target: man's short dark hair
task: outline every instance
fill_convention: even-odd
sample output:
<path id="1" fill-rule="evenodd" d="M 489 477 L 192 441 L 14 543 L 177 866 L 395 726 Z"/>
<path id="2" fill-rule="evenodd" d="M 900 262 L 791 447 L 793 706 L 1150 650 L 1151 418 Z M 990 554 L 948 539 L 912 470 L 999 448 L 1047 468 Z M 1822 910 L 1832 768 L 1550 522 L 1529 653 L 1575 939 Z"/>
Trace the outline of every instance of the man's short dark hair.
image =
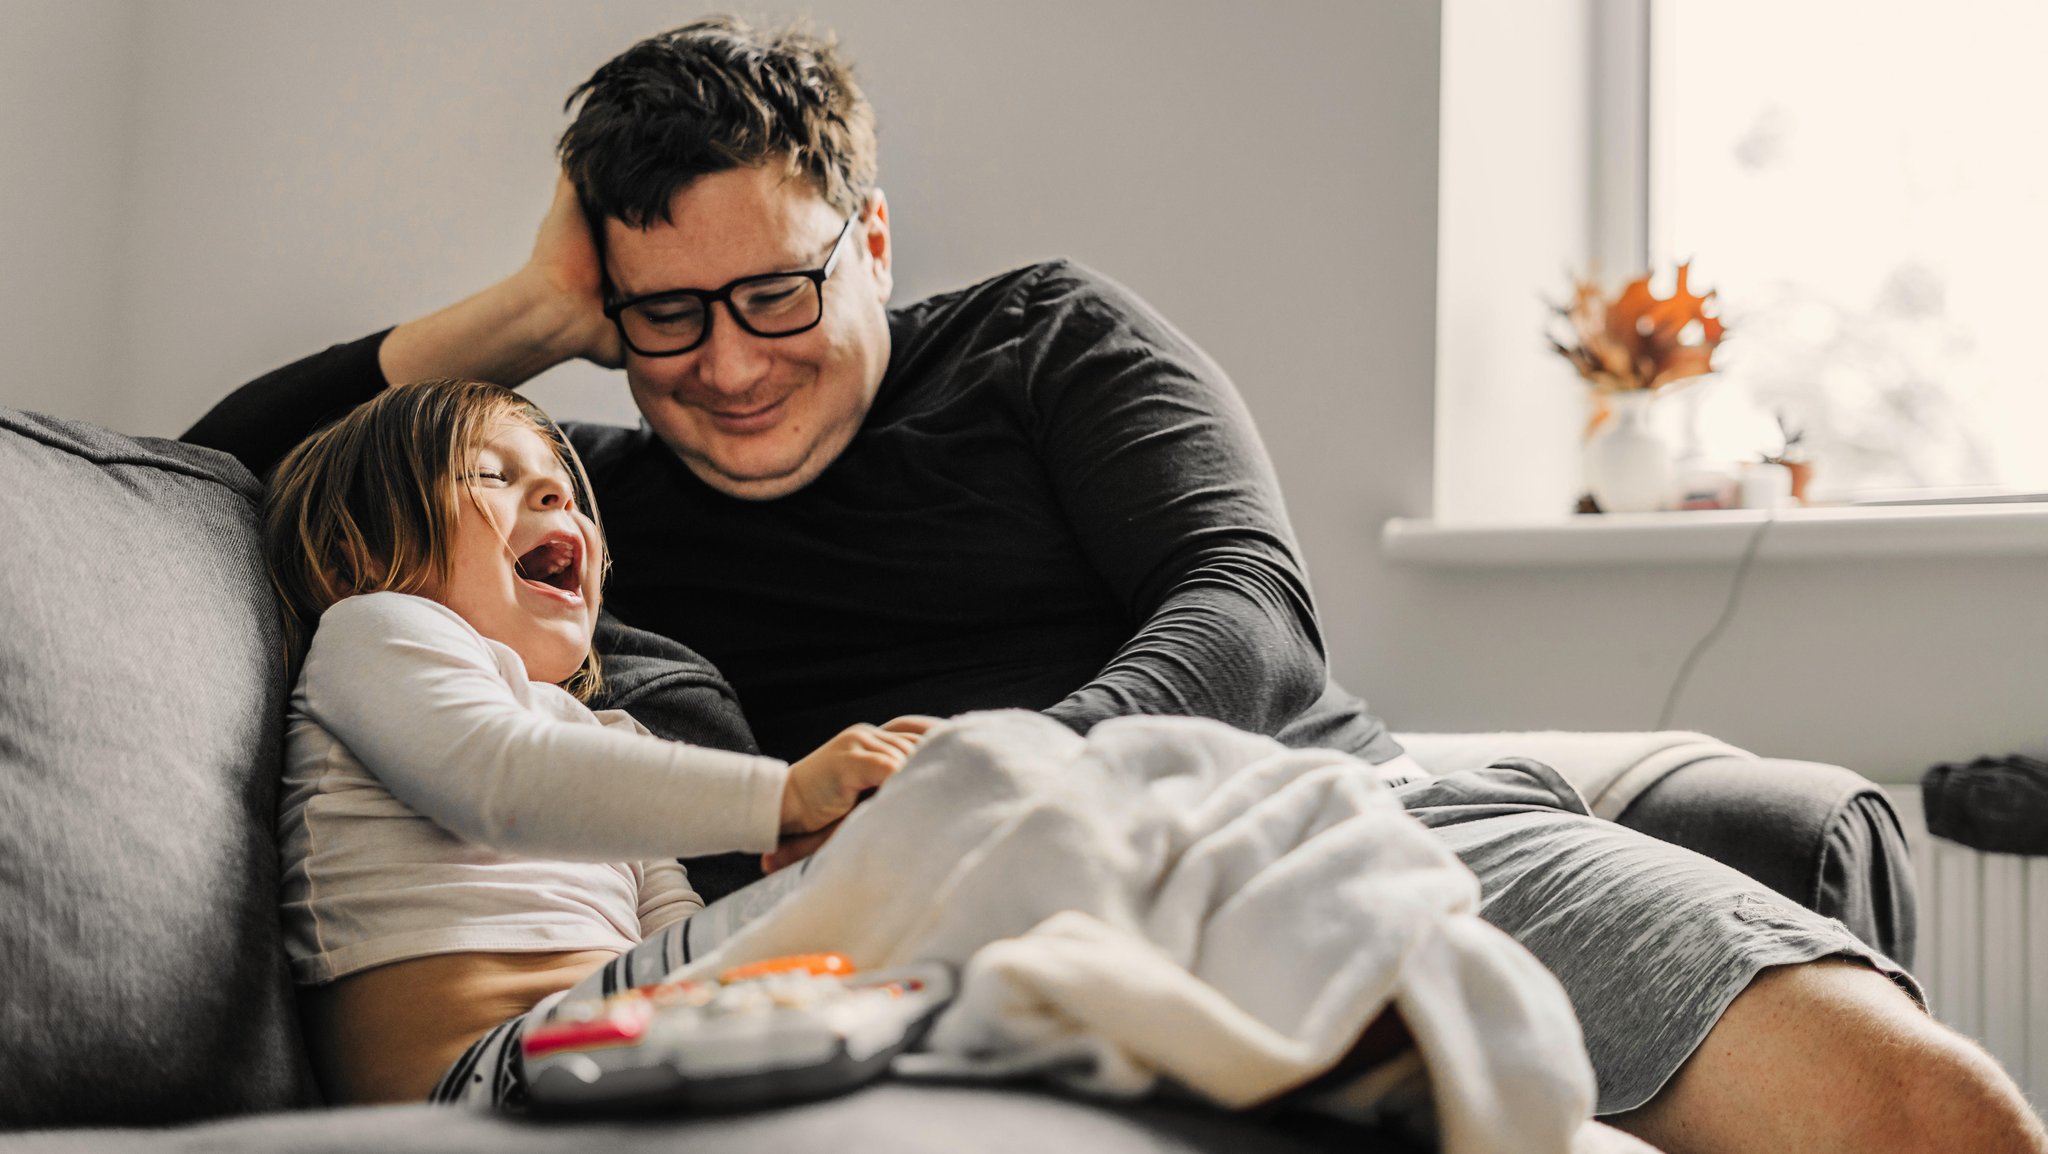
<path id="1" fill-rule="evenodd" d="M 775 163 L 805 177 L 839 213 L 850 216 L 864 205 L 876 181 L 874 114 L 829 35 L 819 38 L 800 23 L 762 31 L 733 16 L 712 16 L 643 40 L 606 63 L 572 93 L 564 109 L 581 106 L 559 143 L 558 154 L 593 222 L 613 217 L 635 228 L 668 218 L 674 196 L 702 175 Z"/>

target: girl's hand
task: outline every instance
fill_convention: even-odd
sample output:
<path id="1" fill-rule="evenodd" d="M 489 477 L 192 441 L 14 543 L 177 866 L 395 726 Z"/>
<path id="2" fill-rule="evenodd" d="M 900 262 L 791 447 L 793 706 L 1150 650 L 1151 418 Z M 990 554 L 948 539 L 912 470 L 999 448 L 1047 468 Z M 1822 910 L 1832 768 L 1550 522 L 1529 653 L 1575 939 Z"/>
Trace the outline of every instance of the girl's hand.
<path id="1" fill-rule="evenodd" d="M 788 784 L 782 788 L 782 844 L 762 856 L 762 873 L 770 873 L 811 857 L 840 827 L 840 821 L 869 786 L 859 784 L 863 773 L 852 773 L 841 787 L 852 787 L 852 797 L 841 811 L 822 825 L 803 829 L 803 820 L 792 821 L 793 808 L 803 809 L 803 787 L 797 786 L 797 771 L 829 778 L 825 765 L 866 766 L 877 787 L 892 776 L 940 719 L 913 713 L 878 726 L 854 726 L 788 770 Z M 845 794 L 835 795 L 823 810 L 839 805 Z M 883 772 L 883 762 L 894 764 Z"/>
<path id="2" fill-rule="evenodd" d="M 926 715 L 903 715 L 884 723 L 880 728 L 887 732 L 911 735 L 920 740 L 934 728 L 944 723 L 942 718 Z"/>
<path id="3" fill-rule="evenodd" d="M 878 787 L 900 769 L 916 747 L 927 724 L 908 723 L 900 718 L 882 727 L 859 723 L 839 733 L 818 750 L 792 764 L 781 803 L 781 830 L 784 835 L 810 834 L 824 829 L 846 815 L 865 792 Z"/>
<path id="4" fill-rule="evenodd" d="M 783 839 L 775 850 L 761 856 L 761 867 L 764 874 L 771 873 L 802 861 L 818 851 L 839 828 L 839 822 L 835 822 L 823 829 Z"/>

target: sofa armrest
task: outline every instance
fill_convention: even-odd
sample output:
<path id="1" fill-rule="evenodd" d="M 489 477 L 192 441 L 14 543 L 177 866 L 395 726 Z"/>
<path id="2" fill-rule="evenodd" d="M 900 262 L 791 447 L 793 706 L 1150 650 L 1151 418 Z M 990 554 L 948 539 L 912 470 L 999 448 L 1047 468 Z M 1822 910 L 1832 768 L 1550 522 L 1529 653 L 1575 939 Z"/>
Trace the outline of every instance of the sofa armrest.
<path id="1" fill-rule="evenodd" d="M 1699 760 L 1672 771 L 1638 795 L 1616 820 L 1632 829 L 1698 852 L 1739 870 L 1802 905 L 1839 920 L 1860 939 L 1910 969 L 1916 948 L 1917 897 L 1913 871 L 1900 821 L 1881 789 L 1859 775 L 1838 766 L 1794 760 L 1721 757 Z"/>
<path id="2" fill-rule="evenodd" d="M 1613 820 L 1647 787 L 1675 769 L 1696 761 L 1718 757 L 1753 758 L 1751 754 L 1699 733 L 1687 731 L 1597 732 L 1554 731 L 1474 733 L 1402 733 L 1395 736 L 1413 761 L 1435 774 L 1446 774 L 1490 765 L 1505 757 L 1528 757 L 1554 768 L 1576 789 L 1595 815 Z"/>
<path id="3" fill-rule="evenodd" d="M 1860 939 L 1909 969 L 1915 952 L 1917 899 L 1913 871 L 1899 819 L 1881 789 L 1848 769 L 1820 763 L 1762 758 L 1694 732 L 1597 733 L 1543 731 L 1484 733 L 1398 733 L 1396 738 L 1419 765 L 1438 774 L 1480 767 L 1505 756 L 1527 756 L 1553 766 L 1582 793 L 1595 814 L 1729 865 L 1808 908 L 1841 921 Z"/>

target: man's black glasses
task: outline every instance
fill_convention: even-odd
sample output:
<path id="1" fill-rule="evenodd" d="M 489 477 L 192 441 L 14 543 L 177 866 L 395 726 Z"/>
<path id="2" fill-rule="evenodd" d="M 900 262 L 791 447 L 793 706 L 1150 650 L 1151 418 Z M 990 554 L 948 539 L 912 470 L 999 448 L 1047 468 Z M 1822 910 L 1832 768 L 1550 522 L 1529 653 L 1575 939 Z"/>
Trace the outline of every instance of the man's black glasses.
<path id="1" fill-rule="evenodd" d="M 792 336 L 815 328 L 822 319 L 822 286 L 832 273 L 859 214 L 855 213 L 844 225 L 822 267 L 806 271 L 762 274 L 739 278 L 716 290 L 676 289 L 630 298 L 607 305 L 603 311 L 615 324 L 626 346 L 643 357 L 678 356 L 702 345 L 711 331 L 711 305 L 724 300 L 733 318 L 747 333 L 766 338 Z"/>

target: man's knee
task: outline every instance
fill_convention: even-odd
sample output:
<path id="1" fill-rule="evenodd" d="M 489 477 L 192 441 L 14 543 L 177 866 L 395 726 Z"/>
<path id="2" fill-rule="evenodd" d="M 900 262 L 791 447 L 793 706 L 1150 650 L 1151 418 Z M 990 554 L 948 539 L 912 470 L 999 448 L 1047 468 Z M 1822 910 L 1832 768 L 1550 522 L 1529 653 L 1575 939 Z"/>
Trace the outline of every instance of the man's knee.
<path id="1" fill-rule="evenodd" d="M 1669 1150 L 1800 1149 L 1814 1151 L 2048 1151 L 2038 1123 L 2009 1077 L 1980 1048 L 1930 1018 L 1889 979 L 1858 964 L 1827 962 L 1767 969 L 1744 991 L 1670 1084 L 1646 1107 L 1614 1121 Z"/>
<path id="2" fill-rule="evenodd" d="M 1929 1016 L 1888 978 L 1857 964 L 1836 962 L 1786 967 L 1766 972 L 1753 987 L 1773 1001 L 1768 1010 L 1793 1026 L 1805 1018 L 1804 1044 L 1811 1048 L 1803 1079 L 1832 1116 L 1815 1120 L 1846 1139 L 1846 1148 L 1868 1150 L 2043 1151 L 2040 1126 L 2007 1073 L 1977 1045 Z"/>
<path id="3" fill-rule="evenodd" d="M 1914 1137 L 1908 1142 L 1893 1141 L 1896 1146 L 1870 1146 L 1870 1150 L 2014 1150 L 2036 1154 L 2048 1149 L 2048 1134 L 2005 1070 L 1970 1039 L 1934 1024 L 1928 1032 L 1893 1056 L 1881 1084 L 1897 1085 L 1901 1130 Z"/>
<path id="4" fill-rule="evenodd" d="M 2048 1151 L 2048 1138 L 2015 1084 L 1996 1061 L 1974 1043 L 1931 1020 L 1890 1050 L 1870 1055 L 1865 1064 L 1872 1093 L 1865 1095 L 1873 1112 L 1882 1116 L 1882 1124 L 1872 1125 L 1867 1150 Z"/>

